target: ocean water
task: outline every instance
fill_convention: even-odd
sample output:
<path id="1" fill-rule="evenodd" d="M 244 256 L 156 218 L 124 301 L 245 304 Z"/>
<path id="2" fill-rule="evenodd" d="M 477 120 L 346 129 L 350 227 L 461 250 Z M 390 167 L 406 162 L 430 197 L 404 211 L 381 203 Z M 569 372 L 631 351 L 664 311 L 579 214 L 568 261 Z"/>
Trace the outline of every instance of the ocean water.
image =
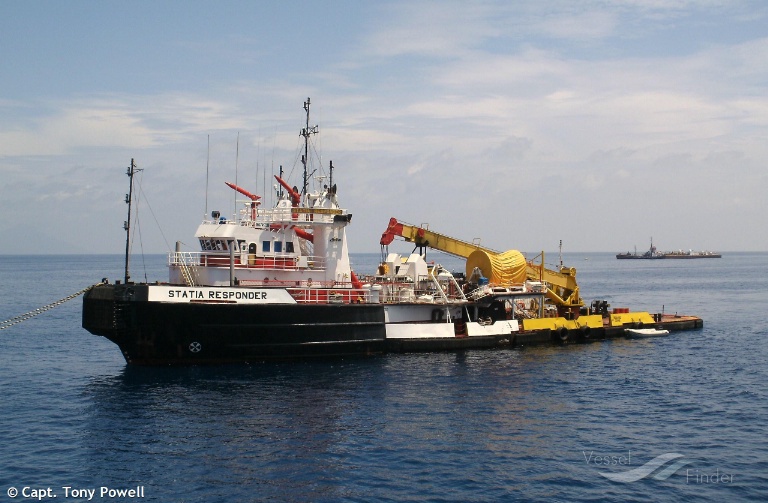
<path id="1" fill-rule="evenodd" d="M 702 316 L 705 328 L 652 340 L 616 340 L 579 345 L 401 355 L 327 361 L 182 368 L 128 368 L 116 346 L 81 329 L 81 297 L 0 332 L 0 501 L 88 501 L 86 490 L 95 490 L 91 501 L 223 502 L 552 501 L 768 501 L 768 321 L 768 253 L 728 253 L 721 259 L 678 261 L 618 261 L 609 253 L 564 255 L 565 264 L 576 267 L 584 301 L 607 299 L 614 307 Z M 31 311 L 108 277 L 122 277 L 122 257 L 116 256 L 0 256 L 0 321 Z M 165 256 L 132 259 L 133 279 L 165 280 Z M 379 255 L 352 255 L 358 273 L 372 272 Z M 459 261 L 434 253 L 430 258 L 461 271 Z M 139 496 L 109 492 L 141 487 Z"/>

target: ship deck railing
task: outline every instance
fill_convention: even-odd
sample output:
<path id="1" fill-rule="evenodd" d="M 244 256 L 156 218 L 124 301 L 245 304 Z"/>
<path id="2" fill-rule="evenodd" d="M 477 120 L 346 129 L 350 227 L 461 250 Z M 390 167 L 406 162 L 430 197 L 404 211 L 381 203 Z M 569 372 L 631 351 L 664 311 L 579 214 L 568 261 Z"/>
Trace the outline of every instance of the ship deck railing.
<path id="1" fill-rule="evenodd" d="M 266 278 L 262 280 L 241 280 L 237 282 L 239 286 L 254 288 L 262 287 L 279 288 L 285 288 L 298 303 L 321 304 L 336 303 L 340 304 L 357 303 L 372 303 L 370 291 L 364 288 L 355 288 L 351 282 L 325 281 L 316 281 L 310 280 L 298 281 L 278 280 Z"/>
<path id="2" fill-rule="evenodd" d="M 401 303 L 432 304 L 461 303 L 467 301 L 461 295 L 441 295 L 432 288 L 423 288 L 415 289 L 413 283 L 408 282 L 404 283 L 386 282 L 387 291 L 375 291 L 371 288 L 376 285 L 385 286 L 378 282 L 365 282 L 365 277 L 361 287 L 355 287 L 351 282 L 291 281 L 265 278 L 264 280 L 239 280 L 238 285 L 243 287 L 256 288 L 262 287 L 285 288 L 298 303 L 324 304 L 331 303 L 347 304 L 352 303 L 370 303 L 393 304 Z"/>
<path id="3" fill-rule="evenodd" d="M 333 223 L 336 215 L 346 214 L 346 210 L 338 208 L 316 208 L 295 207 L 291 208 L 257 208 L 255 218 L 252 218 L 252 208 L 247 208 L 240 211 L 240 218 L 229 220 L 213 220 L 207 219 L 202 222 L 205 224 L 251 226 L 261 228 L 267 228 L 274 225 L 286 224 L 287 225 L 303 224 L 310 225 L 314 223 Z"/>
<path id="4" fill-rule="evenodd" d="M 236 269 L 275 270 L 293 271 L 298 270 L 310 270 L 325 271 L 325 257 L 315 256 L 298 257 L 291 255 L 260 256 L 256 254 L 236 253 L 234 257 L 234 265 Z M 217 252 L 202 251 L 198 252 L 170 252 L 168 256 L 168 265 L 191 268 L 200 267 L 217 267 L 228 268 L 230 264 L 230 256 L 228 252 Z"/>

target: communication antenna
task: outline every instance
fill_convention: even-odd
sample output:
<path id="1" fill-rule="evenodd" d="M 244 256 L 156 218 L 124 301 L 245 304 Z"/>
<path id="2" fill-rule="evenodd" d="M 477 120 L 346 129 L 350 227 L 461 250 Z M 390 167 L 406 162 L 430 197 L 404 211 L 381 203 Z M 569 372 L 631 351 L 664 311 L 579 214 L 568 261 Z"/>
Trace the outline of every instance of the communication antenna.
<path id="1" fill-rule="evenodd" d="M 307 172 L 308 158 L 308 145 L 310 136 L 319 132 L 319 129 L 317 125 L 310 128 L 309 124 L 310 108 L 310 99 L 309 96 L 304 104 L 304 109 L 306 112 L 306 127 L 301 130 L 300 136 L 304 137 L 305 144 L 304 149 L 304 153 L 302 157 L 303 171 L 303 182 L 302 195 L 306 195 L 308 186 L 308 176 Z"/>
<path id="2" fill-rule="evenodd" d="M 238 173 L 239 151 L 239 132 L 237 133 L 236 150 L 236 161 L 235 166 L 236 170 L 235 175 L 235 185 L 238 185 Z M 237 224 L 239 214 L 237 206 L 237 197 L 235 194 L 235 202 L 234 207 L 235 221 Z"/>
<path id="3" fill-rule="evenodd" d="M 205 203 L 205 210 L 204 215 L 208 215 L 208 201 L 209 179 L 209 172 L 210 150 L 210 134 L 207 137 L 207 151 L 206 174 L 206 180 Z"/>

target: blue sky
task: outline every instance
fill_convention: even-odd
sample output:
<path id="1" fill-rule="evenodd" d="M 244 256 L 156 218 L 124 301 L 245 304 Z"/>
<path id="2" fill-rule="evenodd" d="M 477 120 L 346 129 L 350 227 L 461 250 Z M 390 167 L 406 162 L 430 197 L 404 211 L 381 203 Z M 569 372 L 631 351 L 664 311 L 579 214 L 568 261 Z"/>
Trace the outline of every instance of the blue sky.
<path id="1" fill-rule="evenodd" d="M 234 181 L 259 194 L 281 164 L 297 185 L 299 178 L 298 150 L 306 97 L 313 99 L 311 122 L 321 128 L 314 145 L 320 169 L 333 160 L 341 204 L 355 215 L 348 233 L 352 252 L 375 252 L 390 216 L 498 249 L 555 250 L 561 238 L 565 251 L 623 251 L 647 248 L 651 236 L 659 249 L 768 250 L 765 194 L 768 188 L 768 4 L 761 1 L 720 0 L 410 2 L 35 1 L 1 3 L 0 128 L 0 253 L 121 253 L 124 243 L 126 168 L 133 157 L 141 168 L 140 232 L 134 250 L 163 253 L 178 239 L 190 245 L 206 204 L 206 165 L 210 154 L 209 209 L 234 212 L 234 194 L 223 181 Z"/>

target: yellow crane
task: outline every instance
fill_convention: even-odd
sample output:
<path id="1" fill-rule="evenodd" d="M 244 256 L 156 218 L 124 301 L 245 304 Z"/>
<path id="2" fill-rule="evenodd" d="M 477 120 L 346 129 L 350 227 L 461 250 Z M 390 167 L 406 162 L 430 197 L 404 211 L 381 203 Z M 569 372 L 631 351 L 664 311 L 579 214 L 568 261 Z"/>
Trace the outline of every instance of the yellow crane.
<path id="1" fill-rule="evenodd" d="M 491 283 L 503 286 L 522 283 L 527 280 L 545 282 L 547 286 L 547 298 L 555 305 L 562 316 L 569 312 L 576 316 L 584 304 L 579 294 L 579 288 L 576 281 L 576 268 L 561 267 L 559 272 L 544 267 L 544 252 L 540 256 L 542 261 L 538 265 L 526 260 L 522 254 L 516 250 L 501 252 L 482 247 L 477 243 L 471 243 L 447 236 L 430 230 L 424 226 L 420 227 L 400 222 L 396 218 L 391 218 L 388 226 L 382 235 L 380 243 L 383 247 L 388 245 L 398 236 L 409 242 L 415 243 L 419 247 L 429 247 L 466 259 L 466 273 L 468 278 L 477 266 Z"/>

